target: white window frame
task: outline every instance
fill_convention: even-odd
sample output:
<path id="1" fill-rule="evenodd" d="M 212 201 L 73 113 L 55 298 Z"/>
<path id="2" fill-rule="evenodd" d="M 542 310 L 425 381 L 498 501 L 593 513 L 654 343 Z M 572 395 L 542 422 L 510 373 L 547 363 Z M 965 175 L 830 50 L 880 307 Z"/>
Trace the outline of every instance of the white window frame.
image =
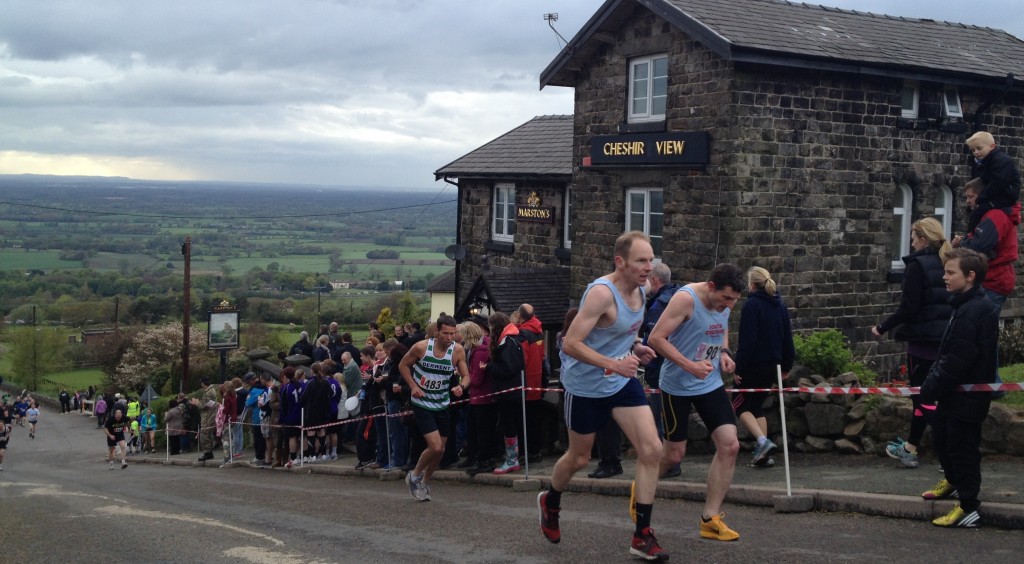
<path id="1" fill-rule="evenodd" d="M 514 242 L 515 226 L 516 191 L 514 183 L 495 184 L 492 194 L 492 223 L 491 236 L 493 241 Z"/>
<path id="2" fill-rule="evenodd" d="M 948 240 L 952 240 L 952 221 L 954 210 L 954 201 L 952 191 L 948 186 L 939 186 L 937 193 L 935 205 L 934 216 L 942 225 L 945 236 Z"/>
<path id="3" fill-rule="evenodd" d="M 629 76 L 627 121 L 631 123 L 652 122 L 665 120 L 665 113 L 657 114 L 652 113 L 654 104 L 654 83 L 655 79 L 654 72 L 655 60 L 666 59 L 665 92 L 663 96 L 667 99 L 667 66 L 668 53 L 661 53 L 653 55 L 631 59 L 629 63 Z M 649 73 L 646 80 L 647 86 L 647 94 L 646 98 L 647 112 L 634 112 L 634 96 L 635 82 L 634 78 L 637 66 L 647 64 Z"/>
<path id="4" fill-rule="evenodd" d="M 943 111 L 946 116 L 951 117 L 963 118 L 963 113 L 962 106 L 958 90 L 954 87 L 948 87 L 948 86 L 943 89 Z M 953 108 L 950 104 L 951 100 L 953 103 Z"/>
<path id="5" fill-rule="evenodd" d="M 565 189 L 565 193 L 563 211 L 563 229 L 564 233 L 563 240 L 563 247 L 566 249 L 571 249 L 572 241 L 572 235 L 571 231 L 572 225 L 571 210 L 572 212 L 571 199 L 571 186 L 567 184 Z"/>
<path id="6" fill-rule="evenodd" d="M 912 215 L 913 195 L 910 187 L 905 184 L 899 184 L 896 194 L 897 201 L 893 209 L 893 220 L 899 223 L 898 246 L 899 244 L 898 256 L 892 258 L 891 267 L 893 271 L 903 271 L 905 267 L 902 257 L 910 254 L 910 240 L 912 221 Z"/>
<path id="7" fill-rule="evenodd" d="M 903 81 L 903 89 L 904 91 L 911 88 L 913 89 L 913 104 L 912 108 L 902 108 L 902 91 L 901 94 L 901 106 L 902 110 L 901 117 L 906 118 L 917 118 L 919 114 L 920 87 L 918 81 Z"/>
<path id="8" fill-rule="evenodd" d="M 646 234 L 652 239 L 652 243 L 656 239 L 660 241 L 658 245 L 664 252 L 664 196 L 665 190 L 659 187 L 655 188 L 632 188 L 627 190 L 626 195 L 626 213 L 625 230 L 630 231 L 634 230 L 641 231 Z M 643 225 L 634 225 L 632 221 L 634 211 L 632 207 L 633 196 L 637 194 L 642 194 L 644 198 L 644 208 L 641 213 L 643 214 Z M 659 212 L 652 212 L 651 207 L 651 194 L 654 192 L 660 192 L 662 196 L 662 210 Z M 658 215 L 662 216 L 661 226 L 663 232 L 655 234 L 651 233 L 651 219 L 652 215 Z M 655 262 L 660 262 L 661 256 L 656 251 Z"/>

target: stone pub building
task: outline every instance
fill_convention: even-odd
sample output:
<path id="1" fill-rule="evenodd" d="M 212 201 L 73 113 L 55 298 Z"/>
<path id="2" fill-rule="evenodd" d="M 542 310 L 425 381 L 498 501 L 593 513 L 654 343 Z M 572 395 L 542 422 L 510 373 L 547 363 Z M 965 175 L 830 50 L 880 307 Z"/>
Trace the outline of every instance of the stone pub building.
<path id="1" fill-rule="evenodd" d="M 892 371 L 901 361 L 902 343 L 872 340 L 869 328 L 896 307 L 912 221 L 931 215 L 941 221 L 950 236 L 963 231 L 966 220 L 961 189 L 969 178 L 971 157 L 963 142 L 974 130 L 989 130 L 1008 154 L 1024 166 L 1024 98 L 1018 76 L 1024 76 L 1024 42 L 1003 31 L 964 24 L 895 17 L 775 0 L 607 0 L 540 75 L 540 86 L 574 88 L 574 115 L 538 117 L 438 170 L 435 175 L 459 186 L 458 241 L 467 251 L 457 265 L 457 314 L 508 308 L 542 295 L 548 306 L 539 313 L 547 328 L 556 329 L 567 306 L 578 301 L 588 281 L 611 270 L 613 240 L 624 230 L 639 229 L 651 235 L 657 258 L 670 266 L 677 282 L 701 281 L 717 262 L 763 266 L 773 273 L 790 308 L 795 330 L 802 332 L 839 328 L 880 373 Z M 1024 302 L 1014 293 L 1002 310 L 1004 318 L 1024 317 Z"/>

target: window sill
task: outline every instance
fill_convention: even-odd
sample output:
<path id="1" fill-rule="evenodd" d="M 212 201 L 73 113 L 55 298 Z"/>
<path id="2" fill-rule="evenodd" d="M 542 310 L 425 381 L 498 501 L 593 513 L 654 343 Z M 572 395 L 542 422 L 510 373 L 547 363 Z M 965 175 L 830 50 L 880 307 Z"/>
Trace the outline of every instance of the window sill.
<path id="1" fill-rule="evenodd" d="M 637 133 L 649 133 L 666 132 L 666 119 L 660 119 L 660 120 L 640 122 L 626 123 L 619 124 L 618 129 L 618 134 Z"/>
<path id="2" fill-rule="evenodd" d="M 946 117 L 941 119 L 927 118 L 904 118 L 900 117 L 897 123 L 897 128 L 904 130 L 914 130 L 918 131 L 935 130 L 947 133 L 964 133 L 968 131 L 968 127 L 965 121 L 959 118 Z"/>
<path id="3" fill-rule="evenodd" d="M 484 243 L 484 249 L 490 251 L 502 253 L 514 253 L 515 248 L 514 243 L 510 242 L 496 241 L 490 240 Z"/>

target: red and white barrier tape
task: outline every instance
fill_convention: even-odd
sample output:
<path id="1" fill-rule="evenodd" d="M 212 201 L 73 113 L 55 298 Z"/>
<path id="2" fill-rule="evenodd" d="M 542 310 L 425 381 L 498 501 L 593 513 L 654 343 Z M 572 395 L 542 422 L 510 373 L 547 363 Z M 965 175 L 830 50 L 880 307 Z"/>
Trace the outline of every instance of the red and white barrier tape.
<path id="1" fill-rule="evenodd" d="M 920 387 L 893 387 L 873 386 L 869 387 L 817 386 L 809 387 L 800 386 L 782 388 L 781 392 L 792 393 L 805 393 L 839 395 L 872 395 L 909 396 L 919 393 Z M 301 428 L 307 430 L 313 430 L 351 424 L 378 417 L 400 417 L 411 414 L 411 410 L 388 414 L 383 413 L 366 415 L 339 420 L 320 425 L 303 427 L 299 425 L 270 424 L 266 425 L 275 428 Z M 957 386 L 957 391 L 971 392 L 1024 391 L 1024 383 L 1003 383 L 1001 384 L 969 384 Z M 565 391 L 561 388 L 516 387 L 474 398 L 479 400 L 514 392 L 526 391 L 549 392 L 561 393 Z M 732 388 L 725 391 L 732 392 L 756 393 L 761 392 L 778 393 L 778 388 Z M 468 403 L 470 399 L 461 399 L 450 402 L 453 406 Z M 648 394 L 662 393 L 656 389 L 645 389 Z M 255 426 L 255 424 L 242 422 L 247 426 Z"/>

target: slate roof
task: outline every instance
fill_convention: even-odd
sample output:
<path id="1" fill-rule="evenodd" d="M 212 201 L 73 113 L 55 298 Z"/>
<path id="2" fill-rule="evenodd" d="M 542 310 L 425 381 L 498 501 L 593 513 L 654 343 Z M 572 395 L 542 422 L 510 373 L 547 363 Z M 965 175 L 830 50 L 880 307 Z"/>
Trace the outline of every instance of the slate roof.
<path id="1" fill-rule="evenodd" d="M 1003 85 L 1009 72 L 1024 77 L 1024 42 L 1005 31 L 983 27 L 925 19 L 904 18 L 780 0 L 607 0 L 541 75 L 540 85 L 575 86 L 575 67 L 583 63 L 598 46 L 598 38 L 605 33 L 613 32 L 640 4 L 660 16 L 722 57 L 731 60 L 942 81 L 967 84 Z M 922 2 L 921 11 L 926 14 L 927 6 Z"/>
<path id="2" fill-rule="evenodd" d="M 458 178 L 551 178 L 569 181 L 572 174 L 573 115 L 547 115 L 536 117 L 467 154 L 435 171 L 435 180 L 443 177 Z"/>
<path id="3" fill-rule="evenodd" d="M 524 303 L 530 303 L 534 308 L 535 314 L 546 328 L 561 326 L 568 308 L 570 277 L 569 269 L 560 267 L 548 267 L 546 268 L 518 269 L 503 271 L 490 271 L 479 276 L 473 283 L 466 299 L 457 308 L 457 312 L 464 316 L 475 299 L 481 296 L 487 297 L 492 310 L 510 313 Z"/>
<path id="4" fill-rule="evenodd" d="M 456 270 L 454 268 L 432 279 L 430 284 L 425 288 L 428 293 L 455 293 Z"/>

